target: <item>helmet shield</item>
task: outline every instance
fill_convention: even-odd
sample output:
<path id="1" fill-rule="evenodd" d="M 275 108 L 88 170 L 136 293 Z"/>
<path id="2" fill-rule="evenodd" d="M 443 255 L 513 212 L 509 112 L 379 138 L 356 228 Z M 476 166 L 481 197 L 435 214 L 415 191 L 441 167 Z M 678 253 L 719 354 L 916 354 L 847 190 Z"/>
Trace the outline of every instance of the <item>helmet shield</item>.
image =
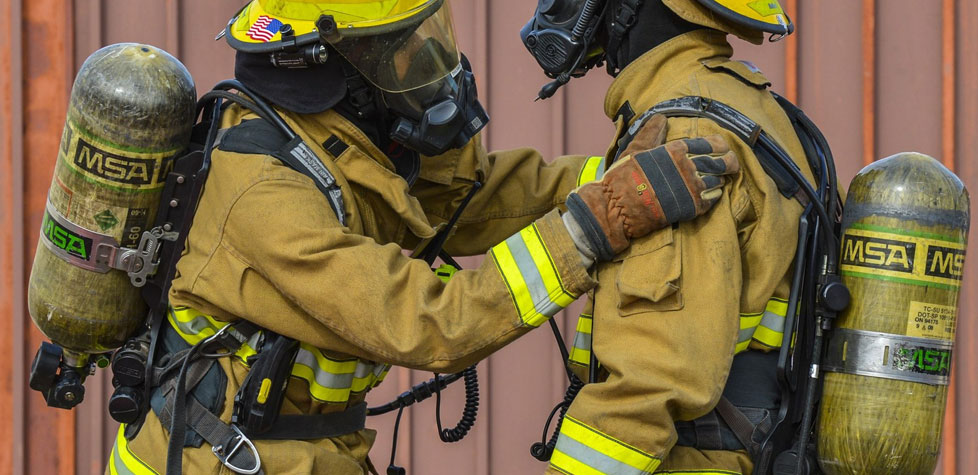
<path id="1" fill-rule="evenodd" d="M 459 66 L 459 57 L 450 9 L 444 0 L 438 0 L 417 8 L 413 15 L 406 15 L 404 20 L 382 25 L 356 27 L 354 22 L 323 33 L 325 40 L 370 82 L 379 89 L 394 93 L 404 92 L 430 85 L 452 74 Z"/>

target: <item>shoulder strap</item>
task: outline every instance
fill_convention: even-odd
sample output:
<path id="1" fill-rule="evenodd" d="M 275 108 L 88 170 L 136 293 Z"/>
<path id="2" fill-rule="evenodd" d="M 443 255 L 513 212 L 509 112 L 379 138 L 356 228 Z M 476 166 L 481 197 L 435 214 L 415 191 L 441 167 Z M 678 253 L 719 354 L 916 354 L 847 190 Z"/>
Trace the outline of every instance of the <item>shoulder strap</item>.
<path id="1" fill-rule="evenodd" d="M 736 135 L 752 148 L 765 172 L 773 179 L 779 190 L 786 197 L 795 197 L 805 202 L 806 198 L 801 191 L 801 186 L 786 168 L 786 164 L 798 170 L 788 155 L 780 145 L 764 131 L 761 126 L 737 110 L 719 101 L 697 96 L 688 96 L 669 100 L 657 104 L 641 116 L 629 130 L 629 134 L 637 133 L 638 126 L 647 117 L 657 113 L 670 117 L 697 117 L 709 119 Z M 780 156 L 783 160 L 778 160 L 775 156 Z"/>
<path id="2" fill-rule="evenodd" d="M 332 173 L 326 168 L 315 154 L 299 136 L 289 140 L 272 124 L 264 120 L 245 120 L 224 133 L 218 146 L 220 150 L 232 152 L 265 154 L 275 157 L 291 168 L 311 178 L 321 192 L 325 195 L 341 224 L 345 225 L 345 215 L 341 190 Z"/>

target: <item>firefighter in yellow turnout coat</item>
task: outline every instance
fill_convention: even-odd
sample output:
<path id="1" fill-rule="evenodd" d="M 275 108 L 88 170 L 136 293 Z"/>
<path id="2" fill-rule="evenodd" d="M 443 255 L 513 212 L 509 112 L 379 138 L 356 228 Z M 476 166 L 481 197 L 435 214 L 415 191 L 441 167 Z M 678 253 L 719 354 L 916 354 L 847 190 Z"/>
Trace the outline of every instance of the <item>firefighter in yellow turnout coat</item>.
<path id="1" fill-rule="evenodd" d="M 487 154 L 479 142 L 477 120 L 483 120 L 466 65 L 455 52 L 449 13 L 441 0 L 402 2 L 278 2 L 254 0 L 227 26 L 227 39 L 238 51 L 236 77 L 274 104 L 286 123 L 308 145 L 340 190 L 340 200 L 318 188 L 316 182 L 284 163 L 288 142 L 254 112 L 233 104 L 223 113 L 209 177 L 171 288 L 165 359 L 183 348 L 230 336 L 240 339 L 231 356 L 217 360 L 225 379 L 211 405 L 201 392 L 189 397 L 221 420 L 210 425 L 189 423 L 181 464 L 186 473 L 248 472 L 260 454 L 263 473 L 359 474 L 371 470 L 367 457 L 375 432 L 363 428 L 362 402 L 367 391 L 381 382 L 391 364 L 439 372 L 458 372 L 540 324 L 595 285 L 586 268 L 596 257 L 583 236 L 595 236 L 555 209 L 572 190 L 594 177 L 594 161 L 581 156 L 562 157 L 549 164 L 530 148 Z M 221 444 L 207 437 L 212 429 L 229 423 L 235 397 L 261 351 L 262 332 L 273 332 L 301 341 L 280 414 L 338 415 L 351 430 L 337 435 L 253 438 L 254 451 L 235 435 Z M 167 466 L 167 444 L 174 415 L 173 388 L 164 381 L 139 432 L 128 441 L 121 430 L 106 473 L 155 473 Z M 625 248 L 630 240 L 674 221 L 654 202 L 641 201 L 644 211 L 628 214 L 636 205 L 610 171 L 603 181 L 590 184 L 605 191 L 584 197 L 615 253 Z M 402 254 L 437 233 L 477 182 L 481 183 L 445 248 L 452 255 L 490 254 L 478 269 L 460 271 L 445 283 L 425 263 Z M 727 172 L 699 174 L 684 153 L 671 153 L 681 179 L 672 184 L 694 195 L 696 209 L 681 220 L 704 214 L 718 195 L 722 178 L 713 175 L 736 172 L 736 160 L 720 146 L 700 152 L 726 163 Z M 320 41 L 331 27 L 347 33 L 362 27 L 375 34 Z M 258 325 L 261 332 L 239 337 L 226 323 L 245 321 Z M 464 119 L 458 124 L 430 112 L 453 108 Z M 414 48 L 412 61 L 403 61 L 395 40 Z M 402 21 L 414 22 L 407 37 L 388 27 Z M 259 50 L 278 41 L 293 43 L 289 50 Z M 296 70 L 273 63 L 287 60 L 308 63 Z M 185 387 L 207 386 L 205 375 Z M 438 81 L 454 85 L 446 96 Z M 271 390 L 262 385 L 259 401 Z M 385 64 L 395 70 L 378 73 Z M 613 207 L 603 193 L 617 200 Z"/>
<path id="2" fill-rule="evenodd" d="M 709 474 L 751 473 L 752 463 L 745 450 L 733 450 L 690 428 L 687 434 L 677 433 L 677 426 L 712 414 L 724 390 L 735 355 L 780 348 L 799 218 L 804 208 L 796 201 L 781 194 L 748 145 L 710 119 L 676 117 L 666 120 L 665 141 L 721 134 L 741 159 L 741 174 L 724 190 L 722 199 L 707 217 L 661 230 L 633 242 L 630 248 L 607 263 L 597 265 L 593 275 L 598 283 L 580 320 L 569 363 L 586 382 L 593 353 L 599 365 L 596 383 L 584 386 L 567 412 L 547 473 L 586 474 L 700 473 Z M 753 66 L 730 59 L 733 51 L 725 36 L 730 33 L 759 44 L 763 39 L 759 24 L 787 35 L 789 22 L 776 2 L 692 0 L 615 0 L 607 2 L 603 27 L 613 33 L 618 26 L 628 25 L 602 41 L 612 71 L 618 73 L 605 98 L 604 112 L 617 124 L 620 138 L 642 113 L 666 100 L 695 95 L 727 104 L 756 122 L 788 152 L 810 181 L 811 176 L 801 145 L 785 113 L 767 90 L 771 83 Z M 561 13 L 561 6 L 540 6 L 523 33 L 528 48 L 534 53 L 532 34 L 544 35 L 547 21 L 557 21 L 540 10 Z M 760 13 L 747 3 L 765 5 Z M 546 70 L 548 61 L 537 58 Z"/>

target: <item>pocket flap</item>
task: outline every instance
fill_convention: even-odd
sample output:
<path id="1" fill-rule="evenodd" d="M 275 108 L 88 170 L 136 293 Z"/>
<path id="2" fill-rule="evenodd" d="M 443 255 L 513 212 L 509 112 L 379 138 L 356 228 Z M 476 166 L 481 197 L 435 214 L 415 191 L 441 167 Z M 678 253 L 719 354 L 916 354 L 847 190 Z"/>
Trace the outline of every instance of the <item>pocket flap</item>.
<path id="1" fill-rule="evenodd" d="M 630 252 L 622 261 L 616 284 L 619 295 L 619 312 L 622 317 L 639 313 L 672 311 L 681 309 L 683 305 L 681 290 L 682 261 L 680 236 L 673 228 L 666 228 L 653 234 L 647 239 L 634 243 Z"/>

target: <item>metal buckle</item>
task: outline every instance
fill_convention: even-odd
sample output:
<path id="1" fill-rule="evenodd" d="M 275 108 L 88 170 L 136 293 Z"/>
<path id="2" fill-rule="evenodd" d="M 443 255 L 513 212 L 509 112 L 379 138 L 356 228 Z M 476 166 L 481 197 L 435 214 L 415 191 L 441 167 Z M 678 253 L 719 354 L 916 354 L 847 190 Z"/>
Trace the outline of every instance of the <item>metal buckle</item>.
<path id="1" fill-rule="evenodd" d="M 225 445 L 217 445 L 212 447 L 212 451 L 222 464 L 234 472 L 245 475 L 253 475 L 259 472 L 261 468 L 261 462 L 259 454 L 251 440 L 245 436 L 237 426 L 232 424 L 230 427 L 238 434 L 228 443 L 233 445 L 229 450 L 225 451 Z M 246 469 L 239 467 L 229 461 L 238 451 L 245 444 L 255 458 L 255 467 Z"/>
<path id="2" fill-rule="evenodd" d="M 112 267 L 119 269 L 126 270 L 134 287 L 141 287 L 146 284 L 147 277 L 155 274 L 159 265 L 159 252 L 161 240 L 165 239 L 165 233 L 162 227 L 156 227 L 144 232 L 136 249 L 119 249 L 124 252 L 116 253 L 116 261 Z"/>

